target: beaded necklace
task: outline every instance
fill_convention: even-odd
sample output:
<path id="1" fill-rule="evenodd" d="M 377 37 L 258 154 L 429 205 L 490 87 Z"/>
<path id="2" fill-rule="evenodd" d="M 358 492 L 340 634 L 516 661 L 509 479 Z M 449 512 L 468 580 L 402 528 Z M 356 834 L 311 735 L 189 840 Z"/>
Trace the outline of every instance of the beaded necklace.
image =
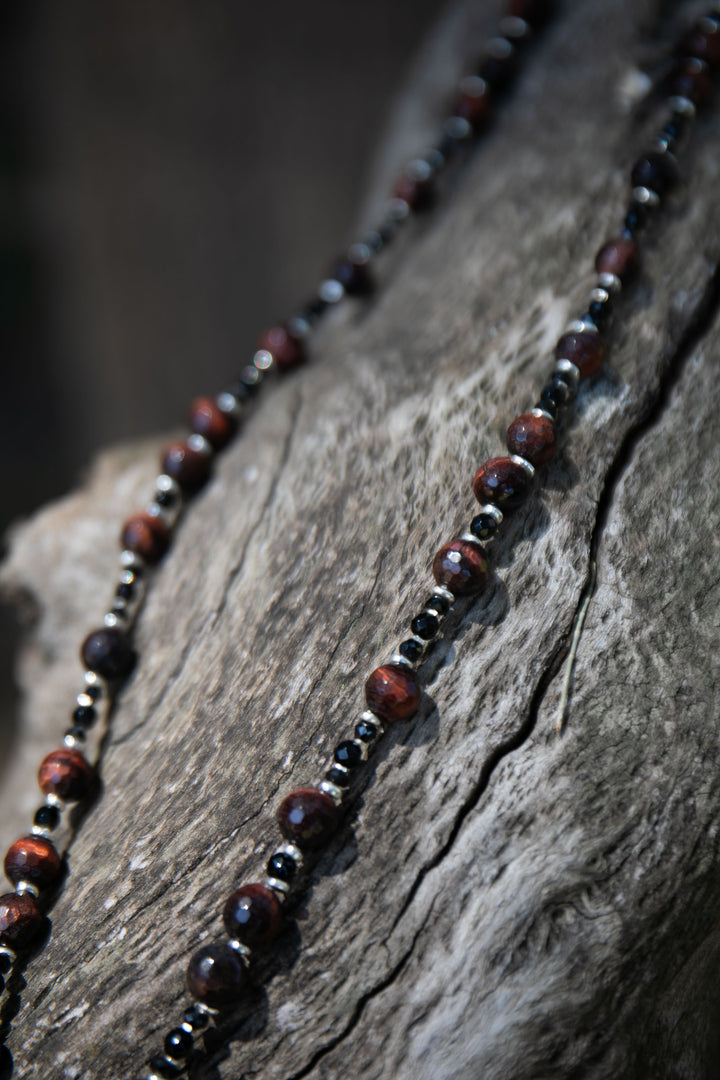
<path id="1" fill-rule="evenodd" d="M 587 311 L 558 341 L 554 371 L 535 408 L 515 419 L 506 433 L 509 455 L 488 460 L 476 473 L 472 487 L 482 507 L 465 533 L 443 545 L 432 560 L 436 586 L 424 608 L 411 620 L 412 637 L 402 642 L 396 653 L 369 676 L 365 690 L 369 711 L 357 722 L 352 737 L 339 744 L 326 777 L 314 787 L 297 789 L 282 800 L 278 822 L 287 843 L 270 856 L 267 881 L 241 887 L 227 900 L 223 916 L 232 943 L 205 947 L 191 959 L 188 984 L 198 1004 L 186 1012 L 182 1023 L 167 1036 L 164 1055 L 151 1063 L 155 1076 L 179 1076 L 196 1034 L 213 1010 L 233 1004 L 246 981 L 245 967 L 251 955 L 278 933 L 281 906 L 304 860 L 326 845 L 339 823 L 338 807 L 354 773 L 390 723 L 412 717 L 420 705 L 420 685 L 415 672 L 455 601 L 485 586 L 489 570 L 481 543 L 492 539 L 506 512 L 518 506 L 529 493 L 535 470 L 551 459 L 555 450 L 555 420 L 574 395 L 577 380 L 595 375 L 603 363 L 605 347 L 603 330 L 617 294 L 637 269 L 639 231 L 677 179 L 674 150 L 696 107 L 710 98 L 706 64 L 717 64 L 718 18 L 713 14 L 702 20 L 689 40 L 669 99 L 672 115 L 654 148 L 637 162 L 632 172 L 633 196 L 621 234 L 602 247 L 595 262 L 599 277 Z M 231 437 L 240 391 L 226 399 L 196 403 L 192 413 L 194 433 L 187 442 L 169 447 L 152 511 L 131 519 L 123 533 L 127 551 L 119 601 L 103 629 L 87 639 L 82 653 L 91 671 L 79 710 L 93 710 L 101 680 L 122 677 L 130 667 L 131 653 L 120 627 L 146 563 L 155 561 L 164 553 L 179 488 L 190 493 L 206 480 L 211 449 L 218 449 Z M 78 727 L 93 717 L 84 712 L 67 736 L 68 746 L 42 762 L 41 783 L 50 801 L 36 821 L 36 835 L 43 838 L 55 819 L 59 801 L 81 798 L 88 775 L 77 751 Z M 5 864 L 20 891 L 5 905 L 10 913 L 28 910 L 7 925 L 25 929 L 33 922 L 33 886 L 52 885 L 53 856 L 37 857 L 37 847 L 24 852 L 18 865 L 16 852 Z M 302 326 L 274 329 L 240 381 L 248 391 L 271 365 L 291 367 L 300 361 Z M 357 285 L 365 276 L 369 252 L 365 250 L 347 260 L 321 288 L 321 301 L 331 303 L 346 291 L 363 291 Z M 415 167 L 401 183 L 411 185 L 398 196 L 408 207 L 421 205 L 432 172 Z"/>

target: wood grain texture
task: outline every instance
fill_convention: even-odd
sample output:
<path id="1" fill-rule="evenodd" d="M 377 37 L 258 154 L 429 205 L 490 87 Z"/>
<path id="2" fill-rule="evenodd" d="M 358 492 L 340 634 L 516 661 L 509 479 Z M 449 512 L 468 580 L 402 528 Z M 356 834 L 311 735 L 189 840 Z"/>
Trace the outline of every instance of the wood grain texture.
<path id="1" fill-rule="evenodd" d="M 416 722 L 392 730 L 371 762 L 342 832 L 319 863 L 251 1000 L 228 1027 L 232 1037 L 196 1076 L 382 1080 L 654 1077 L 708 1080 L 718 1074 L 718 705 L 717 617 L 718 513 L 717 265 L 720 252 L 718 117 L 703 117 L 682 166 L 685 182 L 650 235 L 642 282 L 622 304 L 609 368 L 581 391 L 557 461 L 492 551 L 495 578 L 486 595 L 454 616 L 424 675 L 427 697 Z M 500 450 L 507 421 L 533 401 L 554 341 L 588 293 L 593 254 L 622 218 L 629 168 L 652 125 L 618 93 L 638 60 L 657 56 L 678 22 L 649 2 L 572 3 L 538 47 L 502 120 L 452 185 L 452 197 L 381 270 L 385 286 L 374 303 L 338 311 L 318 339 L 314 364 L 273 388 L 218 464 L 216 478 L 182 521 L 172 552 L 156 573 L 137 631 L 140 665 L 119 700 L 102 754 L 102 793 L 70 847 L 68 880 L 52 914 L 54 931 L 40 958 L 28 967 L 22 1007 L 7 1038 L 20 1077 L 136 1076 L 182 1005 L 184 963 L 195 942 L 219 935 L 219 906 L 235 882 L 256 878 L 276 834 L 272 816 L 280 794 L 318 777 L 335 741 L 351 730 L 365 673 L 388 654 L 427 588 L 429 557 L 473 512 L 469 481 L 478 462 Z M 104 457 L 85 488 L 19 529 L 5 573 L 6 587 L 31 594 L 38 616 L 20 665 L 27 696 L 27 734 L 4 798 L 3 839 L 11 839 L 34 803 L 32 771 L 80 677 L 76 648 L 112 577 L 115 535 L 127 507 L 142 500 L 154 473 L 154 447 Z M 580 642 L 565 735 L 554 733 L 563 657 L 595 556 L 598 579 Z"/>

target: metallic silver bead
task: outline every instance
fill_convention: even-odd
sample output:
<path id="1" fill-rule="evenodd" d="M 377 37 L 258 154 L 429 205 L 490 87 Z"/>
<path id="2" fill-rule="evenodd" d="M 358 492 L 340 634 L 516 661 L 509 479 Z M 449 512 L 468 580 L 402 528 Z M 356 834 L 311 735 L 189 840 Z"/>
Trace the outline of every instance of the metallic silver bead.
<path id="1" fill-rule="evenodd" d="M 620 278 L 613 274 L 604 272 L 599 274 L 598 279 L 598 283 L 601 288 L 612 294 L 619 293 L 622 289 L 622 283 Z"/>
<path id="2" fill-rule="evenodd" d="M 485 504 L 480 507 L 478 513 L 481 514 L 486 514 L 494 518 L 495 521 L 498 526 L 502 523 L 504 515 L 500 509 L 495 504 Z"/>
<path id="3" fill-rule="evenodd" d="M 256 369 L 263 372 L 267 371 L 273 367 L 274 359 L 272 353 L 264 349 L 260 349 L 254 354 L 252 362 Z"/>
<path id="4" fill-rule="evenodd" d="M 82 747 L 82 742 L 73 735 L 68 732 L 63 738 L 64 745 L 69 748 Z"/>
<path id="5" fill-rule="evenodd" d="M 435 148 L 431 148 L 423 155 L 423 160 L 426 161 L 433 174 L 438 172 L 443 168 L 446 163 L 446 159 L 439 149 Z"/>
<path id="6" fill-rule="evenodd" d="M 79 693 L 76 698 L 76 703 L 78 707 L 83 708 L 90 708 L 94 706 L 94 699 L 89 695 L 85 693 Z"/>
<path id="7" fill-rule="evenodd" d="M 494 58 L 502 60 L 506 59 L 516 52 L 514 44 L 504 36 L 498 36 L 489 40 L 486 46 L 486 51 L 488 55 Z"/>
<path id="8" fill-rule="evenodd" d="M 574 387 L 578 383 L 580 375 L 579 368 L 569 360 L 565 359 L 560 359 L 556 361 L 553 371 L 556 374 L 565 376 L 565 382 L 569 377 Z"/>
<path id="9" fill-rule="evenodd" d="M 589 316 L 584 318 L 571 321 L 566 328 L 566 333 L 598 333 L 598 328 Z"/>
<path id="10" fill-rule="evenodd" d="M 543 409 L 538 407 L 536 407 L 531 410 L 531 415 L 532 415 L 538 418 L 544 417 L 554 422 L 554 419 L 550 413 Z"/>
<path id="11" fill-rule="evenodd" d="M 409 204 L 405 200 L 398 198 L 392 198 L 387 205 L 387 213 L 389 218 L 396 223 L 403 221 L 407 218 L 410 212 Z"/>
<path id="12" fill-rule="evenodd" d="M 274 877 L 269 877 L 264 882 L 265 887 L 273 891 L 280 900 L 284 901 L 289 893 L 289 884 Z"/>
<path id="13" fill-rule="evenodd" d="M 694 118 L 696 114 L 696 106 L 690 99 L 682 95 L 674 95 L 669 98 L 668 103 L 672 111 L 689 118 Z"/>
<path id="14" fill-rule="evenodd" d="M 524 469 L 530 479 L 534 478 L 535 470 L 532 464 L 527 460 L 519 455 L 514 454 L 510 456 L 510 460 Z"/>
<path id="15" fill-rule="evenodd" d="M 407 176 L 417 181 L 422 182 L 429 180 L 432 175 L 433 170 L 429 162 L 422 158 L 417 158 L 410 161 L 407 166 L 405 171 Z"/>
<path id="16" fill-rule="evenodd" d="M 33 884 L 27 881 L 21 880 L 15 883 L 15 890 L 18 895 L 28 894 L 36 899 L 39 897 L 39 889 Z"/>
<path id="17" fill-rule="evenodd" d="M 120 615 L 113 612 L 109 612 L 104 615 L 103 622 L 106 627 L 111 628 L 126 628 L 129 621 L 128 617 L 124 614 Z"/>
<path id="18" fill-rule="evenodd" d="M 84 683 L 88 688 L 99 689 L 102 693 L 105 688 L 105 682 L 97 672 L 89 670 L 84 673 Z"/>
<path id="19" fill-rule="evenodd" d="M 319 785 L 319 790 L 330 796 L 338 806 L 342 801 L 343 793 L 339 787 L 327 780 L 323 780 Z"/>
<path id="20" fill-rule="evenodd" d="M 423 663 L 424 658 L 420 657 L 418 661 L 412 661 L 398 652 L 396 652 L 391 655 L 390 663 L 396 665 L 401 665 L 407 667 L 412 670 L 414 670 Z M 416 641 L 424 647 L 427 643 L 414 637 L 411 639 Z"/>
<path id="21" fill-rule="evenodd" d="M 481 542 L 477 539 L 479 538 L 469 531 L 465 531 L 460 534 L 457 538 L 460 540 L 469 542 L 477 545 L 477 544 Z M 441 613 L 435 612 L 437 614 Z"/>
<path id="22" fill-rule="evenodd" d="M 444 133 L 449 137 L 457 141 L 463 141 L 469 138 L 472 133 L 472 126 L 466 118 L 457 116 L 452 116 L 447 119 L 443 126 Z"/>
<path id="23" fill-rule="evenodd" d="M 290 843 L 286 843 L 274 849 L 273 853 L 277 853 L 285 855 L 296 863 L 298 870 L 303 866 L 304 858 L 302 851 L 297 845 Z"/>
<path id="24" fill-rule="evenodd" d="M 433 589 L 433 592 L 443 597 L 451 605 L 454 603 L 456 598 L 452 592 L 442 585 L 436 584 Z"/>
<path id="25" fill-rule="evenodd" d="M 176 499 L 181 499 L 182 495 L 182 490 L 177 482 L 173 478 L 166 474 L 161 474 L 156 477 L 155 484 L 156 490 L 164 494 L 171 493 Z"/>
<path id="26" fill-rule="evenodd" d="M 216 404 L 221 411 L 231 416 L 236 420 L 240 418 L 241 410 L 240 404 L 237 397 L 226 391 L 219 394 L 216 399 Z"/>
<path id="27" fill-rule="evenodd" d="M 183 1021 L 179 1026 L 184 1032 L 191 1035 L 195 1035 L 195 1030 L 192 1025 L 187 1022 L 188 1021 Z"/>
<path id="28" fill-rule="evenodd" d="M 659 205 L 660 199 L 659 195 L 651 189 L 644 186 L 639 186 L 634 188 L 632 193 L 635 201 L 648 207 L 653 208 Z"/>
<path id="29" fill-rule="evenodd" d="M 600 287 L 596 287 L 591 292 L 590 297 L 590 301 L 604 304 L 609 302 L 610 294 L 608 290 Z"/>
<path id="30" fill-rule="evenodd" d="M 251 949 L 246 944 L 241 942 L 237 939 L 230 939 L 228 944 L 239 956 L 244 965 L 247 966 L 252 954 Z"/>
<path id="31" fill-rule="evenodd" d="M 201 454 L 207 457 L 211 457 L 214 451 L 211 443 L 201 435 L 194 433 L 187 438 L 187 446 L 193 451 Z"/>
<path id="32" fill-rule="evenodd" d="M 507 16 L 500 20 L 499 27 L 500 33 L 505 37 L 515 41 L 527 39 L 531 34 L 531 28 L 529 24 L 521 18 L 514 16 Z"/>
<path id="33" fill-rule="evenodd" d="M 39 826 L 34 824 L 31 828 L 31 834 L 35 836 L 39 836 L 45 838 L 49 838 L 51 834 L 52 830 L 45 826 Z"/>
<path id="34" fill-rule="evenodd" d="M 460 94 L 467 94 L 475 97 L 479 97 L 486 93 L 488 89 L 487 84 L 480 76 L 468 75 L 461 79 L 458 87 Z"/>
<path id="35" fill-rule="evenodd" d="M 328 279 L 322 282 L 318 290 L 318 295 L 320 299 L 329 304 L 334 304 L 340 301 L 343 297 L 345 293 L 344 288 L 340 282 L 333 279 Z"/>
<path id="36" fill-rule="evenodd" d="M 45 796 L 45 805 L 58 809 L 62 813 L 64 810 L 66 805 L 62 798 L 52 793 L 50 793 Z"/>
<path id="37" fill-rule="evenodd" d="M 17 955 L 14 950 L 10 947 L 5 945 L 0 945 L 0 956 L 6 957 L 11 966 L 14 964 L 17 958 Z"/>
<path id="38" fill-rule="evenodd" d="M 141 570 L 145 568 L 145 562 L 137 553 L 129 550 L 122 550 L 119 557 L 120 566 L 124 569 L 135 570 L 139 569 Z"/>

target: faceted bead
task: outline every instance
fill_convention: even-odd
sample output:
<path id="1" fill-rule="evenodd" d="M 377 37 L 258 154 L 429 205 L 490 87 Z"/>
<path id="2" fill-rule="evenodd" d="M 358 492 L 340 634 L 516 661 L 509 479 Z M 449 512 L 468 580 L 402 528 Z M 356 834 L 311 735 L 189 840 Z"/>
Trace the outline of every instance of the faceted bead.
<path id="1" fill-rule="evenodd" d="M 566 359 L 572 362 L 578 369 L 581 378 L 586 378 L 596 373 L 602 366 L 605 354 L 605 343 L 601 334 L 594 332 L 570 332 L 563 335 L 558 341 L 555 348 L 555 355 L 557 359 Z"/>
<path id="2" fill-rule="evenodd" d="M 489 89 L 485 81 L 479 78 L 475 81 L 471 80 L 463 80 L 462 89 L 455 101 L 453 108 L 453 115 L 466 119 L 475 131 L 481 129 L 489 119 L 491 111 L 491 105 Z"/>
<path id="3" fill-rule="evenodd" d="M 302 339 L 291 334 L 284 326 L 279 325 L 267 329 L 261 336 L 258 342 L 258 347 L 270 353 L 273 357 L 278 370 L 283 371 L 291 370 L 304 362 L 307 358 L 306 350 Z"/>
<path id="4" fill-rule="evenodd" d="M 81 752 L 71 748 L 62 748 L 47 755 L 41 763 L 38 774 L 39 786 L 45 795 L 52 794 L 68 801 L 78 801 L 86 795 L 93 777 L 93 769 Z"/>
<path id="5" fill-rule="evenodd" d="M 41 888 L 55 884 L 61 876 L 62 864 L 59 854 L 52 843 L 44 837 L 30 836 L 17 839 L 7 851 L 4 862 L 5 874 L 14 885 L 23 880 Z"/>
<path id="6" fill-rule="evenodd" d="M 73 711 L 72 718 L 75 723 L 89 727 L 93 724 L 97 716 L 96 709 L 92 706 L 77 706 Z"/>
<path id="7" fill-rule="evenodd" d="M 187 1024 L 195 1031 L 200 1030 L 207 1026 L 209 1022 L 209 1015 L 194 1005 L 186 1010 L 183 1014 L 183 1022 Z"/>
<path id="8" fill-rule="evenodd" d="M 373 291 L 374 283 L 368 263 L 355 261 L 349 256 L 338 261 L 332 268 L 330 274 L 331 279 L 339 281 L 348 295 L 367 295 Z"/>
<path id="9" fill-rule="evenodd" d="M 358 767 L 362 761 L 362 750 L 355 742 L 348 740 L 339 744 L 335 750 L 334 755 L 335 761 L 347 768 L 352 769 Z"/>
<path id="10" fill-rule="evenodd" d="M 713 29 L 713 25 L 708 22 L 706 26 L 696 26 L 683 41 L 681 47 L 681 52 L 688 56 L 700 59 L 712 66 L 720 65 L 720 27 Z"/>
<path id="11" fill-rule="evenodd" d="M 350 774 L 344 770 L 336 766 L 334 766 L 325 773 L 325 779 L 330 782 L 341 788 L 348 787 L 350 782 Z"/>
<path id="12" fill-rule="evenodd" d="M 215 450 L 220 450 L 232 439 L 237 427 L 237 420 L 229 412 L 222 410 L 214 399 L 207 397 L 199 397 L 192 402 L 189 417 L 189 425 L 191 431 L 205 438 Z"/>
<path id="13" fill-rule="evenodd" d="M 639 265 L 639 251 L 637 243 L 629 237 L 620 237 L 608 241 L 599 251 L 595 260 L 595 267 L 598 273 L 605 273 L 612 274 L 618 278 L 624 283 L 628 280 L 637 272 Z"/>
<path id="14" fill-rule="evenodd" d="M 690 58 L 681 62 L 674 76 L 672 85 L 674 93 L 686 97 L 698 106 L 708 105 L 713 95 L 713 85 L 707 70 L 707 66 L 701 59 Z"/>
<path id="15" fill-rule="evenodd" d="M 366 743 L 370 743 L 379 737 L 380 733 L 379 726 L 368 720 L 361 720 L 355 727 L 354 732 L 355 736 L 360 740 Z"/>
<path id="16" fill-rule="evenodd" d="M 134 515 L 125 522 L 121 534 L 120 543 L 123 548 L 137 553 L 148 563 L 155 564 L 160 560 L 167 550 L 170 540 L 170 530 L 160 517 L 146 512 L 141 512 Z"/>
<path id="17" fill-rule="evenodd" d="M 399 644 L 398 653 L 411 663 L 417 663 L 422 659 L 423 649 L 421 644 L 411 639 L 409 639 Z"/>
<path id="18" fill-rule="evenodd" d="M 488 566 L 483 549 L 479 545 L 467 540 L 453 540 L 441 547 L 434 556 L 432 570 L 436 581 L 457 596 L 464 595 L 477 591 L 486 584 L 488 575 Z"/>
<path id="19" fill-rule="evenodd" d="M 59 824 L 61 815 L 57 807 L 45 805 L 40 807 L 36 812 L 32 823 L 39 828 L 45 828 L 51 830 L 55 829 Z"/>
<path id="20" fill-rule="evenodd" d="M 234 891 L 225 903 L 223 911 L 223 923 L 229 936 L 251 946 L 264 944 L 273 938 L 279 930 L 281 921 L 281 907 L 276 895 L 267 887 L 258 883 L 252 883 L 241 887 Z"/>
<path id="21" fill-rule="evenodd" d="M 529 461 L 534 465 L 544 464 L 554 456 L 556 449 L 555 425 L 550 419 L 529 412 L 521 415 L 512 422 L 507 431 L 507 446 L 511 454 L 518 455 Z"/>
<path id="22" fill-rule="evenodd" d="M 368 706 L 377 716 L 388 722 L 409 719 L 418 709 L 421 698 L 420 687 L 412 671 L 403 664 L 386 664 L 374 670 L 367 679 L 365 685 L 365 695 Z"/>
<path id="23" fill-rule="evenodd" d="M 435 190 L 433 181 L 431 176 L 423 177 L 418 177 L 405 173 L 397 181 L 394 188 L 394 197 L 404 200 L 413 211 L 418 212 L 428 209 L 432 206 L 435 200 Z"/>
<path id="24" fill-rule="evenodd" d="M 41 928 L 43 917 L 35 899 L 28 893 L 18 894 L 14 892 L 0 896 L 0 944 L 14 948 L 21 948 L 28 944 Z"/>
<path id="25" fill-rule="evenodd" d="M 333 799 L 326 793 L 314 788 L 301 788 L 292 792 L 284 798 L 280 805 L 277 816 L 281 832 L 285 838 L 303 849 L 314 849 L 322 847 L 331 837 L 339 824 L 339 811 Z"/>
<path id="26" fill-rule="evenodd" d="M 497 531 L 498 525 L 497 519 L 492 515 L 487 513 L 482 513 L 473 518 L 470 524 L 470 532 L 479 540 L 486 541 L 494 537 Z"/>
<path id="27" fill-rule="evenodd" d="M 436 611 L 440 614 L 446 614 L 452 605 L 452 600 L 445 595 L 439 592 L 433 592 L 426 603 L 426 607 L 432 610 Z"/>
<path id="28" fill-rule="evenodd" d="M 83 643 L 81 650 L 81 658 L 86 667 L 105 678 L 113 680 L 127 676 L 133 668 L 135 661 L 135 655 L 125 634 L 118 628 L 104 627 L 90 633 Z"/>
<path id="29" fill-rule="evenodd" d="M 276 852 L 270 858 L 267 865 L 267 869 L 269 876 L 276 878 L 286 883 L 290 883 L 294 878 L 297 872 L 297 864 L 291 856 L 284 852 Z"/>
<path id="30" fill-rule="evenodd" d="M 538 27 L 547 21 L 552 12 L 552 0 L 509 0 L 507 9 L 508 15 L 522 19 L 534 27 Z"/>
<path id="31" fill-rule="evenodd" d="M 183 1070 L 179 1065 L 169 1061 L 163 1057 L 154 1057 L 148 1062 L 152 1073 L 164 1080 L 177 1080 L 182 1074 Z"/>
<path id="32" fill-rule="evenodd" d="M 503 510 L 514 508 L 521 504 L 531 488 L 531 479 L 526 469 L 506 456 L 489 460 L 479 467 L 473 481 L 473 493 L 480 504 L 493 503 Z"/>
<path id="33" fill-rule="evenodd" d="M 439 619 L 430 612 L 422 612 L 411 620 L 411 629 L 413 634 L 425 641 L 429 641 L 438 633 L 440 625 Z"/>
<path id="34" fill-rule="evenodd" d="M 205 945 L 193 955 L 188 966 L 186 978 L 189 992 L 196 1001 L 211 1008 L 219 1008 L 233 1004 L 241 995 L 245 988 L 246 982 L 245 970 L 236 952 L 229 945 L 218 943 Z"/>
<path id="35" fill-rule="evenodd" d="M 631 179 L 634 186 L 640 186 L 648 188 L 660 196 L 665 194 L 680 180 L 676 160 L 669 153 L 651 152 L 637 160 L 632 170 Z"/>
<path id="36" fill-rule="evenodd" d="M 181 1028 L 177 1028 L 170 1031 L 165 1039 L 163 1048 L 165 1053 L 170 1057 L 176 1059 L 182 1059 L 187 1057 L 193 1047 L 193 1040 L 192 1035 Z"/>
<path id="37" fill-rule="evenodd" d="M 210 457 L 198 450 L 192 449 L 186 442 L 177 441 L 170 444 L 164 451 L 161 464 L 164 472 L 175 480 L 183 491 L 190 494 L 197 492 L 203 487 L 210 475 L 211 465 Z"/>

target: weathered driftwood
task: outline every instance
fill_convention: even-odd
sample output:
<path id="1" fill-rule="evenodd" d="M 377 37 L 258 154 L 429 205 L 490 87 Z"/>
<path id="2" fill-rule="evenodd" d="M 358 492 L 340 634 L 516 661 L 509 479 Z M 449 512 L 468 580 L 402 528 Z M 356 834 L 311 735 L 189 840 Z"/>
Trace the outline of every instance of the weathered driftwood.
<path id="1" fill-rule="evenodd" d="M 685 185 L 671 202 L 648 250 L 642 284 L 624 301 L 608 372 L 583 390 L 547 479 L 492 551 L 497 576 L 489 593 L 454 619 L 426 672 L 427 699 L 416 722 L 391 731 L 367 770 L 345 828 L 320 863 L 228 1045 L 196 1075 L 225 1077 L 492 1080 L 586 1077 L 709 1078 L 719 1075 L 718 806 L 717 532 L 719 458 L 715 271 L 720 250 L 718 118 L 704 117 L 684 165 Z M 157 573 L 136 633 L 141 660 L 115 711 L 102 758 L 102 793 L 70 847 L 68 880 L 52 913 L 53 937 L 26 975 L 23 1003 L 8 1040 L 19 1077 L 135 1076 L 182 1003 L 185 959 L 197 941 L 219 933 L 218 905 L 233 883 L 260 874 L 279 794 L 318 777 L 330 749 L 360 709 L 363 675 L 390 650 L 426 587 L 428 554 L 473 512 L 468 482 L 478 461 L 500 450 L 506 421 L 532 401 L 552 343 L 588 291 L 592 256 L 622 215 L 633 152 L 647 129 L 616 88 L 628 80 L 643 34 L 658 29 L 654 4 L 574 2 L 534 54 L 519 91 L 432 221 L 419 227 L 405 258 L 385 264 L 383 294 L 332 319 L 308 368 L 273 388 L 182 523 L 172 553 Z M 18 529 L 4 582 L 31 595 L 38 617 L 20 662 L 27 730 L 4 797 L 3 840 L 28 821 L 36 761 L 52 744 L 80 674 L 76 653 L 90 610 L 101 611 L 124 509 L 143 499 L 154 472 L 154 447 L 103 458 L 84 489 Z M 565 732 L 554 732 L 566 650 L 595 556 L 598 576 L 579 645 Z"/>

